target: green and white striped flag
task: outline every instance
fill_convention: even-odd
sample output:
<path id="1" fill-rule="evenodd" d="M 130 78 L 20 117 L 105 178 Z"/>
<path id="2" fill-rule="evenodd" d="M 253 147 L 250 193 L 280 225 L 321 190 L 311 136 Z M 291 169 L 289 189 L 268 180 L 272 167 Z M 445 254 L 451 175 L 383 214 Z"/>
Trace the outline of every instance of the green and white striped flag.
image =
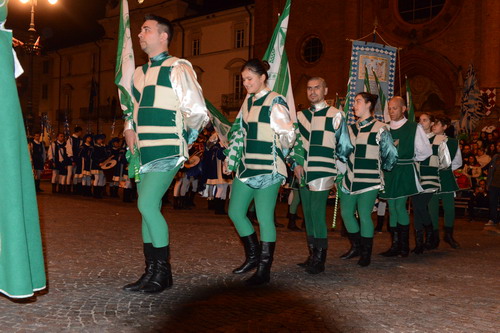
<path id="1" fill-rule="evenodd" d="M 291 4 L 291 0 L 287 0 L 283 11 L 279 18 L 272 37 L 264 56 L 263 60 L 267 61 L 270 65 L 268 84 L 271 89 L 285 97 L 289 108 L 291 117 L 293 121 L 296 121 L 296 112 L 291 83 L 290 72 L 287 54 L 284 48 L 285 44 L 289 18 Z"/>
<path id="2" fill-rule="evenodd" d="M 385 122 L 389 122 L 390 120 L 389 114 L 388 111 L 388 101 L 385 95 L 379 80 L 375 72 L 372 67 L 372 72 L 375 79 L 376 85 L 378 90 L 378 94 L 381 108 L 383 112 L 384 123 Z"/>
<path id="3" fill-rule="evenodd" d="M 211 122 L 217 133 L 219 137 L 221 143 L 224 147 L 228 147 L 229 142 L 228 138 L 231 127 L 231 123 L 227 119 L 209 100 L 205 98 L 205 101 Z"/>
<path id="4" fill-rule="evenodd" d="M 120 103 L 124 114 L 124 119 L 128 120 L 132 120 L 133 106 L 132 94 L 133 76 L 135 69 L 135 63 L 130 28 L 130 23 L 128 1 L 126 0 L 122 0 L 121 5 L 118 42 L 117 56 L 115 74 L 115 83 L 118 87 Z"/>

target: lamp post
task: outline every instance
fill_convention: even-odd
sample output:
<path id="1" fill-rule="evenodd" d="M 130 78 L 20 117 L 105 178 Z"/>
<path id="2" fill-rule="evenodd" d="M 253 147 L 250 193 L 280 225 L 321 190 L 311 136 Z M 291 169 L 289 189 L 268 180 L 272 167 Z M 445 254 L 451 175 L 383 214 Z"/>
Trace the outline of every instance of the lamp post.
<path id="1" fill-rule="evenodd" d="M 33 126 L 35 118 L 33 110 L 33 92 L 34 72 L 34 68 L 33 64 L 35 55 L 39 55 L 41 51 L 41 46 L 39 42 L 40 38 L 36 31 L 35 26 L 35 9 L 37 5 L 37 0 L 19 0 L 22 4 L 30 3 L 31 7 L 31 18 L 30 25 L 28 30 L 29 34 L 27 42 L 22 43 L 22 47 L 28 56 L 28 91 L 26 119 L 27 134 L 30 135 L 30 128 Z M 52 5 L 56 4 L 58 0 L 46 0 Z"/>

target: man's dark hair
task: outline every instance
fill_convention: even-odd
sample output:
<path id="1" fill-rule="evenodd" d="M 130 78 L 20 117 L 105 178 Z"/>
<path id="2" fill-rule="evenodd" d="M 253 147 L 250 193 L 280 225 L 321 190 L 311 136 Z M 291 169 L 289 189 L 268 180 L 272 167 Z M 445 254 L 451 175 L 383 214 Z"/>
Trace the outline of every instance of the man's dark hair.
<path id="1" fill-rule="evenodd" d="M 161 30 L 161 32 L 166 32 L 168 36 L 167 44 L 169 45 L 173 37 L 174 31 L 174 29 L 172 23 L 167 19 L 163 17 L 152 14 L 146 14 L 144 18 L 144 21 L 151 20 L 156 21 L 158 24 Z"/>
<path id="2" fill-rule="evenodd" d="M 74 133 L 77 133 L 83 131 L 82 127 L 78 126 L 77 125 L 74 129 Z"/>
<path id="3" fill-rule="evenodd" d="M 442 126 L 447 126 L 449 128 L 451 124 L 451 122 L 450 118 L 444 115 L 439 115 L 435 117 L 435 123 L 440 122 Z"/>

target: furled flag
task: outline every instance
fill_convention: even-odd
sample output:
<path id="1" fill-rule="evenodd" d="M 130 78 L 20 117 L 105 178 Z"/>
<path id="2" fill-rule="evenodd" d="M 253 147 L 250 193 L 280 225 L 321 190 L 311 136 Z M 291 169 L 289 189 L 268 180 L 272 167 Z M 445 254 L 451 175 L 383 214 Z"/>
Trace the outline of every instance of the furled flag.
<path id="1" fill-rule="evenodd" d="M 206 98 L 205 101 L 206 105 L 209 112 L 210 119 L 217 133 L 220 140 L 221 145 L 228 148 L 228 134 L 231 128 L 231 124 L 223 114 L 209 101 Z"/>
<path id="2" fill-rule="evenodd" d="M 415 121 L 415 111 L 412 96 L 409 79 L 408 79 L 406 75 L 405 74 L 406 86 L 406 98 L 408 113 L 408 119 L 411 121 Z"/>
<path id="3" fill-rule="evenodd" d="M 279 18 L 272 37 L 264 56 L 263 60 L 267 61 L 270 65 L 268 84 L 272 90 L 284 96 L 285 96 L 290 112 L 291 117 L 293 121 L 296 121 L 296 112 L 291 83 L 290 71 L 287 54 L 284 48 L 285 44 L 288 24 L 291 4 L 291 0 L 287 0 L 283 11 Z"/>
<path id="4" fill-rule="evenodd" d="M 115 83 L 118 87 L 119 97 L 121 105 L 124 115 L 124 119 L 128 120 L 132 120 L 133 106 L 132 94 L 133 76 L 135 69 L 135 63 L 130 30 L 130 20 L 127 0 L 121 0 L 121 7 L 118 39 L 117 62 L 116 60 Z"/>
<path id="5" fill-rule="evenodd" d="M 371 93 L 370 81 L 369 77 L 368 70 L 367 66 L 365 64 L 365 74 L 364 81 L 365 91 L 369 93 Z"/>
<path id="6" fill-rule="evenodd" d="M 383 118 L 384 122 L 389 122 L 390 120 L 389 114 L 388 111 L 388 102 L 376 73 L 372 67 L 372 72 L 375 79 L 376 84 L 378 92 L 378 94 L 381 110 L 383 110 Z"/>
<path id="7" fill-rule="evenodd" d="M 481 98 L 480 91 L 477 84 L 476 73 L 473 65 L 471 63 L 466 75 L 461 102 L 461 114 L 460 127 L 462 131 L 469 133 L 473 131 L 482 117 L 485 116 L 485 112 L 483 102 Z"/>

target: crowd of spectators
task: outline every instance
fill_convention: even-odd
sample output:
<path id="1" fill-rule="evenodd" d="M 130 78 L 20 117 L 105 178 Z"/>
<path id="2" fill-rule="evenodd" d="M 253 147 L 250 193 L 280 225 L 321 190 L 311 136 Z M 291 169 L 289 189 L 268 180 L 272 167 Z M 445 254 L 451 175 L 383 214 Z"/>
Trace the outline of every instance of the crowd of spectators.
<path id="1" fill-rule="evenodd" d="M 463 135 L 459 136 L 459 146 L 462 152 L 463 164 L 461 168 L 455 171 L 458 185 L 462 189 L 460 197 L 469 199 L 469 215 L 472 220 L 476 215 L 476 208 L 489 208 L 488 187 L 487 189 L 488 170 L 493 157 L 500 152 L 499 128 L 490 126 L 469 135 Z"/>

